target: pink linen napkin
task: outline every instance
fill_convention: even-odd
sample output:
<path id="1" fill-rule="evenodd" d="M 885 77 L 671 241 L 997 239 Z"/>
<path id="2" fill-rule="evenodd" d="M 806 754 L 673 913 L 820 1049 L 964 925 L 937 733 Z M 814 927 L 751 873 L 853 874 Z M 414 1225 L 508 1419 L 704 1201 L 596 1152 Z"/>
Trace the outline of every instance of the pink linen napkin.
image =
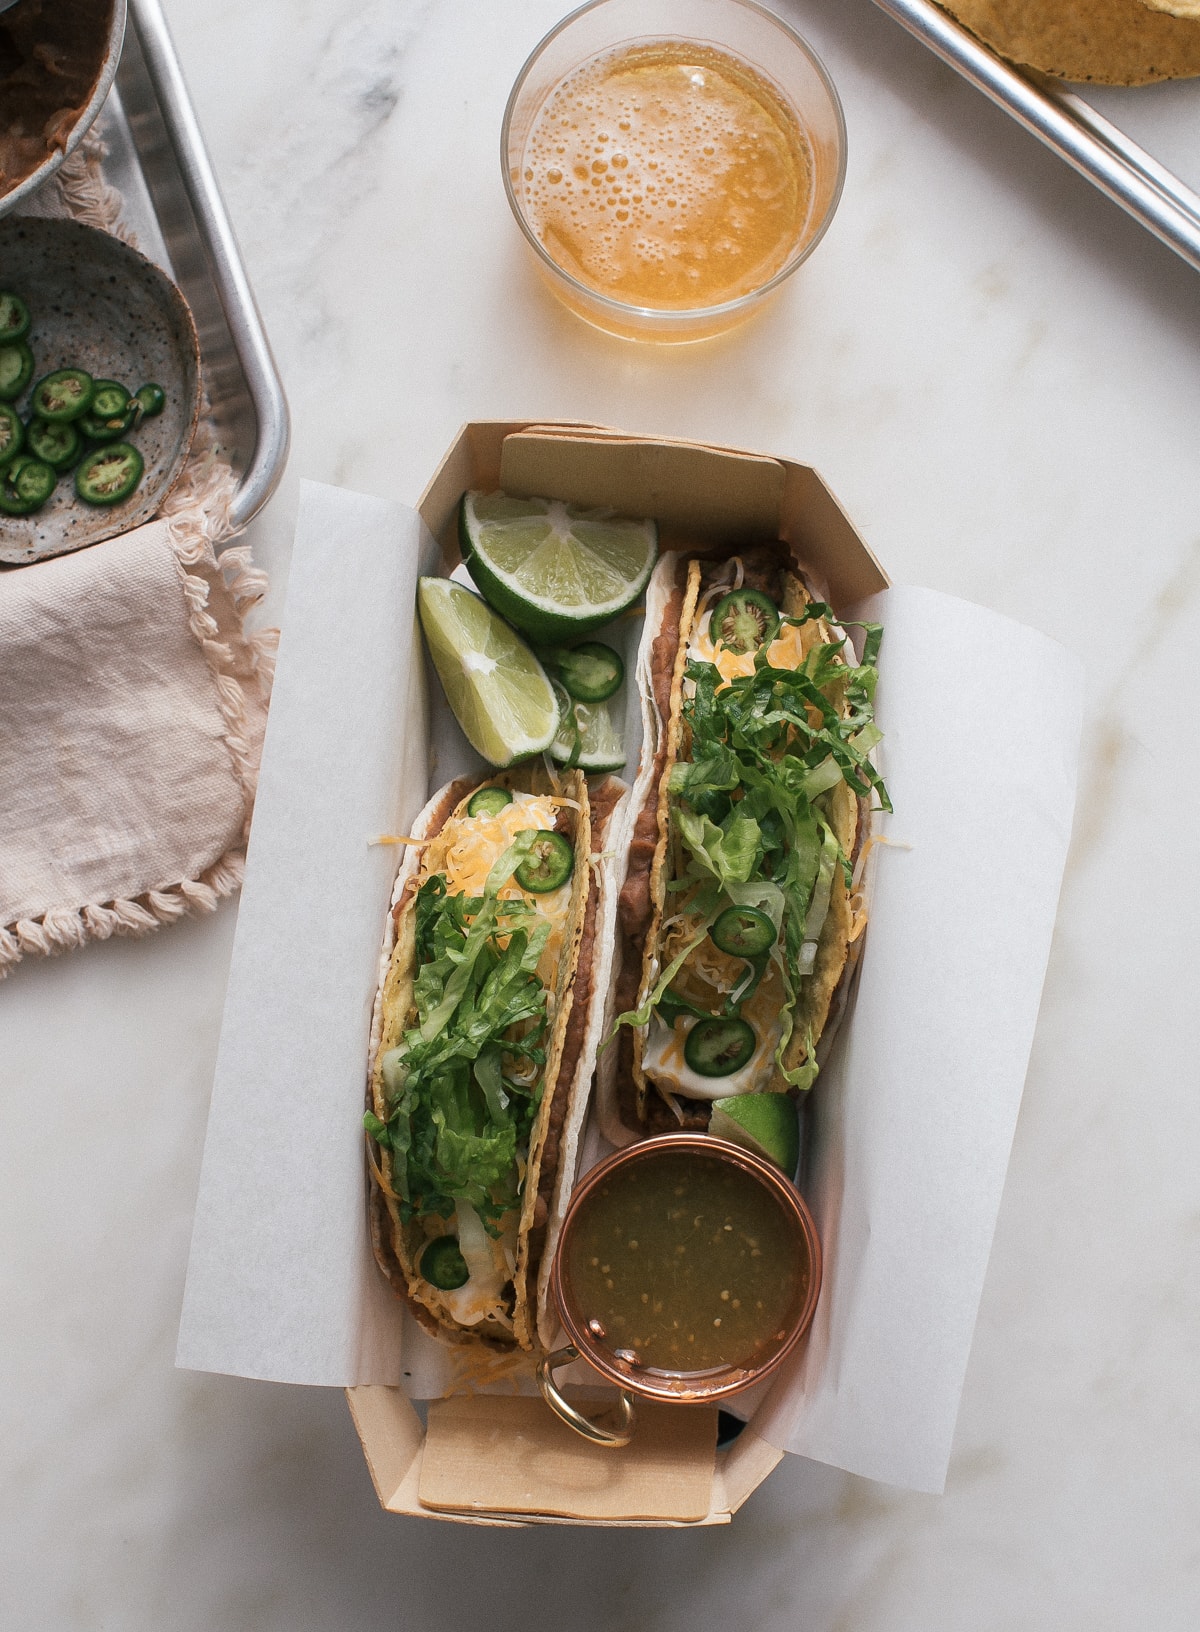
<path id="1" fill-rule="evenodd" d="M 242 620 L 266 587 L 244 547 L 214 555 L 213 540 L 227 534 L 228 468 L 212 463 L 192 470 L 164 516 L 129 534 L 77 552 L 0 573 L 0 979 L 27 953 L 51 953 L 116 934 L 143 935 L 188 913 L 208 911 L 240 885 L 272 669 L 275 631 L 247 634 Z"/>
<path id="2" fill-rule="evenodd" d="M 144 935 L 187 914 L 209 911 L 240 885 L 277 638 L 274 629 L 248 635 L 242 621 L 267 588 L 244 546 L 214 554 L 214 544 L 232 535 L 228 508 L 236 478 L 215 447 L 212 425 L 202 420 L 185 474 L 158 519 L 131 534 L 17 570 L 0 569 L 0 980 L 28 953 L 49 954 L 115 934 Z M 22 214 L 74 218 L 138 246 L 119 193 L 104 177 L 105 144 L 93 129 L 62 169 L 23 206 Z"/>

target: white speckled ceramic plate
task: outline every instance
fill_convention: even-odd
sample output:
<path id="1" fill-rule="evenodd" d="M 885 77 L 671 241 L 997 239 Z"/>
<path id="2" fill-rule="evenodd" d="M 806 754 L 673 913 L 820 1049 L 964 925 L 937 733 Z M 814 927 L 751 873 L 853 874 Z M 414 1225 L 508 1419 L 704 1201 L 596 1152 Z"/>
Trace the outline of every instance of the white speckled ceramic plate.
<path id="1" fill-rule="evenodd" d="M 167 396 L 163 414 L 143 421 L 128 437 L 142 454 L 146 467 L 140 485 L 128 499 L 109 508 L 90 507 L 76 497 L 71 473 L 60 477 L 54 494 L 41 510 L 27 517 L 0 516 L 0 562 L 16 566 L 70 551 L 128 531 L 152 518 L 181 475 L 195 433 L 201 398 L 199 347 L 191 313 L 180 291 L 158 267 L 115 237 L 75 222 L 12 217 L 0 223 L 0 289 L 13 291 L 26 300 L 33 318 L 28 340 L 36 360 L 32 384 L 50 372 L 70 365 L 125 384 L 131 392 L 147 382 L 159 383 Z M 13 404 L 27 420 L 29 391 Z"/>

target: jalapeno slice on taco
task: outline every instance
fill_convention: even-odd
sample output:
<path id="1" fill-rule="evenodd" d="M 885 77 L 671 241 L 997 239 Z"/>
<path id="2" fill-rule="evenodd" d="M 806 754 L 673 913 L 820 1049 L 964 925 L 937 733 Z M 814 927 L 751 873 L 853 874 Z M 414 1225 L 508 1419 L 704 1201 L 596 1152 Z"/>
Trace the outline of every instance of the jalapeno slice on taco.
<path id="1" fill-rule="evenodd" d="M 620 929 L 612 1008 L 616 1034 L 600 1059 L 599 1108 L 604 1131 L 616 1142 L 674 1127 L 707 1128 L 712 1101 L 747 1092 L 797 1092 L 810 1087 L 818 1072 L 818 1046 L 849 975 L 865 918 L 854 891 L 854 865 L 862 852 L 873 808 L 891 808 L 871 753 L 880 737 L 872 712 L 880 629 L 867 626 L 861 661 L 829 607 L 812 593 L 787 547 L 779 543 L 725 559 L 664 555 L 651 581 L 638 675 L 644 702 L 644 746 L 621 850 L 629 857 L 620 897 Z"/>
<path id="2" fill-rule="evenodd" d="M 450 785 L 435 796 L 417 821 L 394 887 L 372 1027 L 367 1114 L 376 1256 L 426 1329 L 456 1342 L 482 1341 L 531 1349 L 549 1340 L 548 1285 L 539 1290 L 543 1257 L 552 1250 L 570 1187 L 603 1013 L 594 967 L 603 916 L 615 914 L 615 899 L 596 856 L 627 790 L 615 777 L 599 779 L 591 791 L 578 771 L 552 781 L 544 771 L 527 769 Z"/>

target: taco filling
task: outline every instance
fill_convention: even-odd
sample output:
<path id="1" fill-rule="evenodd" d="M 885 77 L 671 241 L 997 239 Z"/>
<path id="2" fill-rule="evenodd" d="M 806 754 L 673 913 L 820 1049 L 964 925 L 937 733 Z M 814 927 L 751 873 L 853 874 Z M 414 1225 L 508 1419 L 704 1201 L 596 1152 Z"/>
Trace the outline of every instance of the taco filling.
<path id="1" fill-rule="evenodd" d="M 775 551 L 757 550 L 727 562 L 665 563 L 662 570 L 683 585 L 675 675 L 659 756 L 654 849 L 648 881 L 627 879 L 626 891 L 647 890 L 647 915 L 636 1006 L 617 1017 L 632 1033 L 625 1094 L 639 1123 L 662 1126 L 664 1106 L 676 1124 L 705 1125 L 710 1101 L 741 1093 L 807 1089 L 818 1074 L 816 1048 L 860 922 L 852 907 L 853 866 L 870 806 L 890 807 L 886 789 L 868 755 L 881 736 L 872 716 L 880 628 L 865 625 L 861 661 L 826 604 L 816 601 Z"/>
<path id="2" fill-rule="evenodd" d="M 443 1330 L 530 1345 L 532 1324 L 528 1243 L 566 1025 L 588 886 L 589 823 L 583 777 L 566 778 L 563 793 L 522 790 L 519 776 L 502 777 L 458 801 L 421 847 L 419 863 L 402 870 L 394 913 L 396 935 L 383 986 L 367 1128 L 377 1147 L 376 1178 L 390 1218 L 390 1244 L 413 1303 Z"/>

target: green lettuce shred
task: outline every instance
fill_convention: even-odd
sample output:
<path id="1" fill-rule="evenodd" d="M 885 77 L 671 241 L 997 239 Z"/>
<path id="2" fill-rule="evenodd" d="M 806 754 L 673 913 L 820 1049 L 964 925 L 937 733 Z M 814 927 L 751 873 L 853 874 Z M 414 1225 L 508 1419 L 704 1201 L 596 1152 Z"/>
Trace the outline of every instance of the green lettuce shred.
<path id="1" fill-rule="evenodd" d="M 689 659 L 683 717 L 691 739 L 692 760 L 674 765 L 669 777 L 673 833 L 684 868 L 668 889 L 690 892 L 686 909 L 693 931 L 639 1008 L 620 1015 L 616 1025 L 645 1026 L 656 1009 L 669 1026 L 681 1014 L 702 1012 L 671 990 L 671 983 L 725 905 L 756 906 L 771 915 L 779 937 L 769 956 L 748 961 L 752 973 L 725 1002 L 722 1013 L 735 1016 L 755 991 L 770 961 L 780 969 L 787 1000 L 775 1062 L 790 1085 L 808 1089 L 817 1073 L 810 1028 L 805 1061 L 789 1071 L 783 1063 L 794 1025 L 792 1012 L 803 982 L 811 973 L 838 866 L 849 883 L 851 869 L 829 820 L 828 795 L 841 782 L 885 811 L 892 808 L 886 786 L 867 756 L 883 735 L 873 719 L 881 625 L 859 624 L 864 636 L 862 661 L 846 661 L 846 639 L 817 643 L 794 671 L 772 667 L 765 646 L 756 654 L 754 672 L 725 683 L 715 664 Z M 826 603 L 811 602 L 799 617 L 780 616 L 782 625 L 838 620 Z"/>
<path id="2" fill-rule="evenodd" d="M 492 1232 L 519 1199 L 518 1156 L 527 1146 L 542 1090 L 540 1069 L 530 1086 L 511 1075 L 519 1060 L 544 1068 L 548 993 L 535 972 L 551 927 L 527 901 L 500 899 L 498 893 L 529 854 L 539 834 L 521 832 L 491 869 L 480 898 L 448 894 L 444 877 L 434 874 L 420 886 L 415 903 L 416 976 L 414 990 L 416 1022 L 380 1063 L 388 1115 L 384 1121 L 368 1111 L 363 1123 L 369 1136 L 392 1154 L 392 1184 L 404 1221 L 431 1215 L 450 1217 L 458 1201 L 471 1204 Z"/>

